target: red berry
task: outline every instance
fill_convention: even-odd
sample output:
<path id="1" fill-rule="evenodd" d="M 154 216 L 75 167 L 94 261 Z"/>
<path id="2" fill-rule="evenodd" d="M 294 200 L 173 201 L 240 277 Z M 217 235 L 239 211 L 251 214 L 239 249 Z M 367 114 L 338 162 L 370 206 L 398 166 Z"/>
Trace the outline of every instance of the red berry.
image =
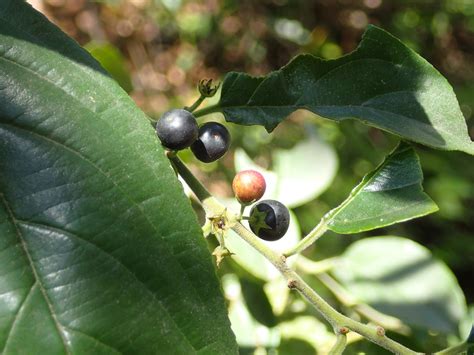
<path id="1" fill-rule="evenodd" d="M 249 204 L 254 202 L 258 200 L 262 197 L 265 192 L 266 187 L 266 183 L 263 175 L 258 172 L 254 170 L 245 170 L 240 172 L 234 177 L 232 185 L 233 190 L 236 197 L 239 202 L 243 204 Z"/>

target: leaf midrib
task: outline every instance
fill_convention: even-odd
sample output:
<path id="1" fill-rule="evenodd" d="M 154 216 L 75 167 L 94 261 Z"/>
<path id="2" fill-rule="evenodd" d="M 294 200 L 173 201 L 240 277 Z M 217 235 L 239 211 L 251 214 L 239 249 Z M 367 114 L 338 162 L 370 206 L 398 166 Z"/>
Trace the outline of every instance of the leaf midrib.
<path id="1" fill-rule="evenodd" d="M 376 215 L 371 216 L 373 217 L 361 218 L 356 220 L 352 220 L 346 223 L 342 222 L 338 222 L 338 225 L 342 225 L 344 226 L 359 222 L 368 221 L 372 219 L 376 219 L 382 217 L 389 216 L 395 212 L 395 213 L 400 211 L 406 209 L 406 206 L 393 210 L 390 210 L 390 213 L 384 213 Z M 426 201 L 418 201 L 415 203 L 410 204 L 410 207 L 416 207 L 416 206 L 424 203 Z M 412 216 L 405 219 L 395 221 L 398 222 L 403 222 L 407 220 L 413 219 L 413 216 Z M 415 217 L 418 217 L 429 214 L 431 212 L 423 212 L 423 214 L 419 215 L 415 215 Z M 393 224 L 396 222 L 389 222 L 391 223 L 381 225 L 381 227 Z M 329 221 L 333 223 L 334 220 Z M 329 225 L 331 224 L 330 222 Z"/>
<path id="2" fill-rule="evenodd" d="M 420 121 L 415 118 L 398 114 L 390 111 L 384 110 L 366 105 L 321 105 L 309 107 L 309 105 L 290 105 L 282 106 L 270 105 L 250 106 L 241 105 L 237 106 L 230 106 L 220 107 L 224 113 L 227 110 L 261 110 L 267 108 L 279 108 L 283 110 L 288 109 L 294 110 L 299 109 L 305 109 L 325 119 L 334 120 L 316 111 L 319 109 L 335 107 L 338 108 L 350 108 L 354 107 L 370 111 L 376 111 L 380 113 L 385 113 L 399 117 L 408 120 L 421 131 L 426 132 L 432 139 L 435 138 L 431 132 L 434 126 Z M 365 118 L 352 116 L 346 119 L 355 119 L 363 121 L 361 122 L 366 122 L 371 126 L 383 130 L 400 137 L 402 134 L 392 129 L 381 125 L 373 121 L 369 121 Z M 457 138 L 457 136 L 453 136 L 449 130 L 445 130 L 438 128 L 442 133 L 453 138 Z M 421 143 L 420 139 L 414 137 L 410 140 Z M 270 121 L 266 119 L 266 123 L 273 123 L 273 120 Z M 429 146 L 434 146 L 433 142 L 432 144 L 424 143 Z M 228 120 L 231 122 L 234 120 L 230 119 Z"/>

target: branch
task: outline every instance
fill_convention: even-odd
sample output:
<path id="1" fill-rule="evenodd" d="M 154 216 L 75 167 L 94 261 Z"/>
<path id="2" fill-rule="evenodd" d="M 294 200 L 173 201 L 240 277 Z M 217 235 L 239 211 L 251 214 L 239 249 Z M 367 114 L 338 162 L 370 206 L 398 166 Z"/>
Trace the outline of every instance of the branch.
<path id="1" fill-rule="evenodd" d="M 468 354 L 472 354 L 469 352 L 467 352 L 472 346 L 473 345 L 466 342 L 463 342 L 463 343 L 456 345 L 438 352 L 434 353 L 434 355 L 455 355 L 464 354 L 465 351 Z"/>
<path id="2" fill-rule="evenodd" d="M 341 329 L 346 328 L 363 336 L 370 341 L 396 354 L 420 354 L 387 337 L 383 328 L 367 325 L 354 320 L 338 312 L 332 307 L 307 284 L 303 280 L 297 273 L 288 267 L 285 256 L 279 255 L 272 250 L 237 220 L 238 215 L 227 212 L 226 208 L 215 199 L 175 155 L 169 158 L 178 172 L 182 177 L 201 202 L 208 216 L 213 216 L 225 214 L 230 227 L 234 231 L 243 239 L 261 254 L 278 269 L 288 283 L 288 287 L 298 291 L 328 322 L 333 328 L 338 335 Z"/>
<path id="3" fill-rule="evenodd" d="M 324 259 L 320 261 L 314 261 L 307 258 L 302 255 L 298 255 L 300 256 L 296 259 L 296 269 L 300 270 L 307 274 L 314 274 L 314 275 L 332 270 L 333 268 L 337 266 L 339 259 L 338 257 L 332 257 Z"/>
<path id="4" fill-rule="evenodd" d="M 346 334 L 342 333 L 338 333 L 336 337 L 336 342 L 329 352 L 329 355 L 341 355 L 345 349 L 347 344 L 347 338 Z"/>
<path id="5" fill-rule="evenodd" d="M 198 110 L 194 112 L 194 116 L 197 118 L 205 115 L 217 112 L 221 112 L 222 110 L 220 106 L 216 104 L 217 105 L 212 105 Z"/>
<path id="6" fill-rule="evenodd" d="M 323 272 L 315 275 L 323 285 L 327 287 L 344 306 L 351 308 L 370 321 L 387 329 L 392 330 L 404 335 L 410 334 L 410 328 L 404 324 L 400 319 L 382 313 L 367 304 L 360 303 L 341 285 L 333 278 L 328 273 Z"/>
<path id="7" fill-rule="evenodd" d="M 327 218 L 323 217 L 313 230 L 312 230 L 292 248 L 283 254 L 287 257 L 297 254 L 301 252 L 310 246 L 320 238 L 328 230 L 327 223 Z"/>

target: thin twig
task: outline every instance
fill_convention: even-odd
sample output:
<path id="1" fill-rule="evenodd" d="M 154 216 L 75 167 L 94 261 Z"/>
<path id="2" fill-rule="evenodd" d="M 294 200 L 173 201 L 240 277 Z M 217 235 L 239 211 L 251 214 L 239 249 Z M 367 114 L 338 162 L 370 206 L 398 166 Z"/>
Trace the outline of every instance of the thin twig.
<path id="1" fill-rule="evenodd" d="M 351 308 L 370 321 L 387 329 L 392 330 L 404 335 L 409 335 L 411 331 L 409 327 L 407 326 L 399 319 L 382 313 L 367 304 L 361 303 L 354 297 L 340 284 L 328 274 L 323 272 L 315 275 L 321 283 L 333 293 L 340 303 L 347 307 Z"/>
<path id="2" fill-rule="evenodd" d="M 289 250 L 283 254 L 287 257 L 300 253 L 304 250 L 310 246 L 320 238 L 328 230 L 326 218 L 323 217 L 315 228 L 311 231 L 293 247 Z"/>
<path id="3" fill-rule="evenodd" d="M 329 352 L 329 355 L 342 355 L 346 347 L 347 342 L 347 338 L 346 334 L 339 333 L 336 337 L 336 342 Z"/>

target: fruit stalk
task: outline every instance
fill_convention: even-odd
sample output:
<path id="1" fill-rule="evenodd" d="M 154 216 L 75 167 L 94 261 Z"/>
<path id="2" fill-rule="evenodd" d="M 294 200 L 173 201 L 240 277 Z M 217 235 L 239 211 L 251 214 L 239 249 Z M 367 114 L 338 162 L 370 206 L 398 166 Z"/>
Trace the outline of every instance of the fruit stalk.
<path id="1" fill-rule="evenodd" d="M 340 333 L 338 333 L 336 338 L 336 342 L 332 348 L 329 353 L 331 355 L 338 355 L 343 354 L 344 351 L 346 347 L 347 342 L 347 338 L 346 334 Z"/>
<path id="2" fill-rule="evenodd" d="M 206 98 L 205 96 L 201 95 L 192 105 L 188 107 L 184 107 L 184 109 L 190 112 L 192 112 L 197 109 L 200 105 Z"/>
<path id="3" fill-rule="evenodd" d="M 338 312 L 333 308 L 307 284 L 303 280 L 297 273 L 288 267 L 285 257 L 276 253 L 237 220 L 237 214 L 229 213 L 224 206 L 219 203 L 205 188 L 176 155 L 169 158 L 178 172 L 200 201 L 208 215 L 219 215 L 225 213 L 232 229 L 243 239 L 267 259 L 271 263 L 276 267 L 286 280 L 290 288 L 298 291 L 332 326 L 336 334 L 340 334 L 339 329 L 345 327 L 361 335 L 370 341 L 394 353 L 403 355 L 420 354 L 387 337 L 383 328 L 364 324 L 354 320 Z"/>
<path id="4" fill-rule="evenodd" d="M 208 106 L 198 110 L 194 111 L 194 116 L 196 117 L 200 117 L 209 114 L 217 112 L 221 112 L 221 107 L 217 104 L 215 105 Z"/>
<path id="5" fill-rule="evenodd" d="M 326 219 L 323 217 L 313 230 L 312 230 L 292 248 L 283 254 L 287 257 L 300 253 L 304 250 L 310 246 L 320 238 L 328 229 Z"/>

